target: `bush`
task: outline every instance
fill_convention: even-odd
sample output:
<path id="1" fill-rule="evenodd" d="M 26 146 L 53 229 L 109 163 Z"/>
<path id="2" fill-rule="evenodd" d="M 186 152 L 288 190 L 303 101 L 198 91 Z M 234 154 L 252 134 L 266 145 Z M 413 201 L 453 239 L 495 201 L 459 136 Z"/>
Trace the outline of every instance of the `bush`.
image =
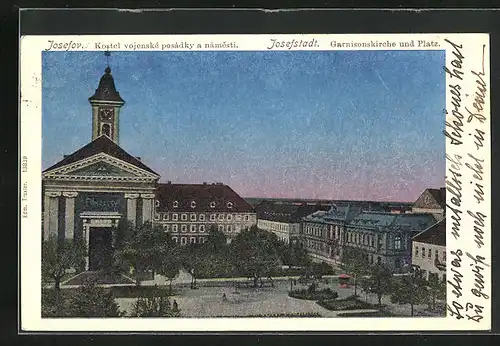
<path id="1" fill-rule="evenodd" d="M 334 299 L 338 297 L 338 293 L 336 291 L 332 291 L 329 287 L 322 290 L 317 290 L 311 291 L 310 287 L 307 289 L 300 289 L 291 291 L 287 294 L 292 298 L 308 300 L 319 300 Z"/>
<path id="2" fill-rule="evenodd" d="M 157 290 L 161 291 L 165 295 L 174 295 L 169 293 L 169 285 L 153 286 L 137 286 L 116 286 L 111 288 L 112 293 L 115 298 L 136 298 L 150 295 Z"/>
<path id="3" fill-rule="evenodd" d="M 329 310 L 334 311 L 348 310 L 371 309 L 379 309 L 376 306 L 358 299 L 358 298 L 354 296 L 350 296 L 343 299 L 323 299 L 317 302 L 319 305 Z"/>
<path id="4" fill-rule="evenodd" d="M 159 289 L 155 286 L 153 290 L 149 291 L 145 291 L 145 294 L 137 299 L 133 307 L 132 311 L 131 316 L 136 317 L 180 317 L 180 311 L 175 300 L 172 304 L 168 298 L 167 291 Z"/>
<path id="5" fill-rule="evenodd" d="M 81 286 L 77 290 L 76 294 L 69 299 L 69 316 L 76 317 L 120 317 L 123 315 L 114 299 L 111 291 L 97 286 L 95 282 L 91 280 L 88 280 Z"/>

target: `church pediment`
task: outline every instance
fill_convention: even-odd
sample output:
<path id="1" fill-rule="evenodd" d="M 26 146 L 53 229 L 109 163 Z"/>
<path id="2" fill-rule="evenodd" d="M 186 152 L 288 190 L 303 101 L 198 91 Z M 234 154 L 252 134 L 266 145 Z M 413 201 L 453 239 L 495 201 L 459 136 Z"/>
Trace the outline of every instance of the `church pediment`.
<path id="1" fill-rule="evenodd" d="M 100 153 L 91 157 L 68 164 L 43 173 L 43 179 L 68 180 L 83 180 L 126 181 L 153 181 L 158 180 L 159 176 L 134 165 L 111 156 L 104 153 Z"/>

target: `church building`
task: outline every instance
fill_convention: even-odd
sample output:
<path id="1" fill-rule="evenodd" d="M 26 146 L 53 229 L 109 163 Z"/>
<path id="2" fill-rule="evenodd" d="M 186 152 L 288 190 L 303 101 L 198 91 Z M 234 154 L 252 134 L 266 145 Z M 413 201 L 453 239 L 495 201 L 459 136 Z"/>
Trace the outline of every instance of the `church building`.
<path id="1" fill-rule="evenodd" d="M 79 239 L 87 245 L 86 270 L 92 271 L 102 269 L 111 253 L 111 230 L 122 220 L 127 220 L 136 225 L 148 222 L 158 225 L 163 225 L 164 230 L 171 233 L 174 240 L 182 244 L 204 242 L 210 229 L 214 227 L 224 232 L 229 239 L 233 238 L 237 233 L 257 223 L 254 208 L 228 186 L 221 183 L 211 184 L 163 184 L 159 183 L 160 175 L 144 163 L 140 158 L 132 156 L 119 146 L 120 111 L 125 102 L 116 89 L 109 65 L 105 71 L 94 94 L 89 98 L 92 114 L 92 141 L 43 171 L 42 176 L 42 200 L 43 240 L 55 235 L 60 239 Z"/>

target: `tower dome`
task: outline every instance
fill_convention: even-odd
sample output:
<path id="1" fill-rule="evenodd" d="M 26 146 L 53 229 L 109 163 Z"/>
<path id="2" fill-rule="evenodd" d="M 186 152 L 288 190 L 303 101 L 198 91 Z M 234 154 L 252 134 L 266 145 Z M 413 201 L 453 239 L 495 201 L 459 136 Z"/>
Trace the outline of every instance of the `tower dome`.
<path id="1" fill-rule="evenodd" d="M 100 80 L 98 87 L 95 91 L 94 95 L 89 98 L 90 101 L 106 101 L 125 102 L 120 96 L 116 89 L 115 85 L 114 80 L 111 73 L 111 67 L 107 66 L 103 75 Z"/>

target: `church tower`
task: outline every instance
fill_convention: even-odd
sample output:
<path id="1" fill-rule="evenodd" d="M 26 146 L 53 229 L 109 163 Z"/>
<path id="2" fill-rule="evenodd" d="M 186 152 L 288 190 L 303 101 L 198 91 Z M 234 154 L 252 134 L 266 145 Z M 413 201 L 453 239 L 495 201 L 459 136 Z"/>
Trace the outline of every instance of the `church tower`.
<path id="1" fill-rule="evenodd" d="M 88 99 L 92 107 L 92 140 L 94 140 L 102 135 L 106 135 L 117 144 L 119 144 L 119 116 L 120 108 L 124 105 L 125 101 L 120 96 L 116 89 L 113 77 L 112 78 L 111 69 L 108 65 L 105 70 L 104 74 L 101 78 L 98 87 L 93 95 Z M 109 56 L 108 52 L 105 56 Z"/>

